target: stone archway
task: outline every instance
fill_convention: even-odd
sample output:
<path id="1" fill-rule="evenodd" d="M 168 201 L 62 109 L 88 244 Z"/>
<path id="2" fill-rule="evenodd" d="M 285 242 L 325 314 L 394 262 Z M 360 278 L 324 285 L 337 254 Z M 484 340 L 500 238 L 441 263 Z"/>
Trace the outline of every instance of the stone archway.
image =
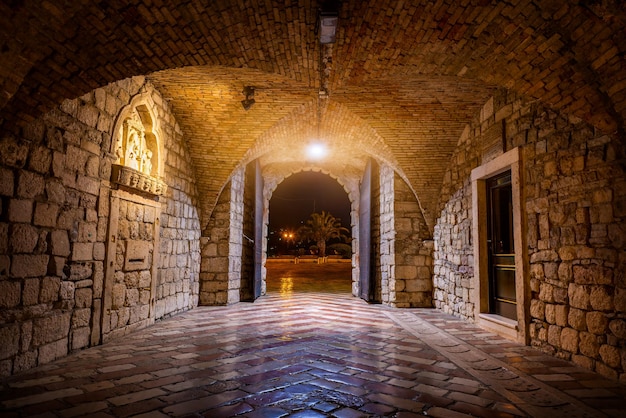
<path id="1" fill-rule="evenodd" d="M 302 164 L 294 163 L 287 164 L 269 164 L 264 167 L 263 174 L 265 179 L 264 198 L 264 207 L 266 208 L 263 219 L 264 227 L 264 237 L 267 237 L 268 232 L 267 227 L 269 220 L 269 202 L 273 193 L 281 182 L 290 176 L 301 172 L 312 171 L 319 172 L 328 176 L 336 180 L 339 185 L 345 190 L 350 204 L 350 218 L 349 222 L 353 239 L 358 236 L 359 221 L 358 216 L 359 194 L 358 186 L 362 173 L 355 170 L 335 171 L 330 171 L 311 164 L 303 167 Z M 353 286 L 352 291 L 353 295 L 358 295 L 358 286 L 357 286 L 359 274 L 357 259 L 357 252 L 354 246 L 356 241 L 353 240 L 352 273 L 352 280 Z M 264 255 L 268 254 L 266 245 L 264 248 Z"/>
<path id="2" fill-rule="evenodd" d="M 355 182 L 347 177 L 340 177 L 333 173 L 317 168 L 302 169 L 291 172 L 273 171 L 270 166 L 265 172 L 266 186 L 264 193 L 265 210 L 263 225 L 266 239 L 264 239 L 264 271 L 263 277 L 265 289 L 269 278 L 268 266 L 276 264 L 292 263 L 341 264 L 336 270 L 345 271 L 344 264 L 348 263 L 350 267 L 350 279 L 349 292 L 354 293 L 356 289 L 354 280 L 358 275 L 358 269 L 355 273 L 357 250 L 354 246 L 355 231 L 357 231 L 358 218 L 357 214 L 358 208 L 358 198 L 352 186 Z M 303 247 L 299 253 L 293 252 L 286 257 L 270 257 L 271 249 L 269 245 L 274 231 L 271 227 L 271 215 L 272 207 L 271 202 L 277 198 L 276 194 L 284 184 L 286 180 L 295 181 L 305 181 L 312 178 L 321 180 L 325 178 L 336 185 L 337 189 L 332 191 L 334 198 L 339 199 L 340 192 L 345 199 L 345 216 L 339 216 L 342 226 L 349 229 L 351 238 L 348 244 L 351 248 L 347 259 L 331 256 L 321 257 L 312 254 Z M 319 191 L 321 186 L 313 185 L 313 189 L 299 196 L 305 198 L 307 208 L 300 210 L 300 221 L 304 222 L 313 212 L 330 211 L 333 216 L 337 217 L 338 204 L 322 203 L 318 202 L 309 207 L 309 204 L 315 200 L 308 197 L 320 199 Z M 299 225 L 293 224 L 291 230 L 295 234 Z M 331 270 L 328 266 L 319 269 Z M 329 206 L 333 206 L 335 211 L 329 210 Z M 331 185 L 324 182 L 325 187 Z M 296 205 L 295 200 L 290 203 Z"/>

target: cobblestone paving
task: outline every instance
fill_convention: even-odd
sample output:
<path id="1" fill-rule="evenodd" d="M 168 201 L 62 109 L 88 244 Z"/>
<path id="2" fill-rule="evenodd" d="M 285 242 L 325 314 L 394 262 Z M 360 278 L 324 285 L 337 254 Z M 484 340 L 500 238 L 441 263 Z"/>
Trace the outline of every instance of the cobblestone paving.
<path id="1" fill-rule="evenodd" d="M 119 340 L 86 350 L 3 381 L 0 396 L 0 416 L 121 417 L 135 416 L 150 417 L 284 417 L 424 417 L 505 416 L 567 417 L 626 416 L 626 387 L 528 347 L 515 344 L 437 311 L 424 309 L 402 310 L 367 304 L 349 295 L 314 293 L 293 293 L 286 296 L 274 293 L 253 303 L 242 303 L 227 307 L 202 307 L 169 319 Z"/>

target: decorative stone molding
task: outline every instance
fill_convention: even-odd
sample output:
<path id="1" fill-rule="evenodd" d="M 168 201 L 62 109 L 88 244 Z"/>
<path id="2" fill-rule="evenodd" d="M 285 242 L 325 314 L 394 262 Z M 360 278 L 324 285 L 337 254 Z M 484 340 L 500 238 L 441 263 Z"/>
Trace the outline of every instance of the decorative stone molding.
<path id="1" fill-rule="evenodd" d="M 111 181 L 116 184 L 145 193 L 157 196 L 161 196 L 165 194 L 167 190 L 167 184 L 160 179 L 147 175 L 129 167 L 116 164 L 112 164 L 112 170 Z"/>
<path id="2" fill-rule="evenodd" d="M 508 337 L 524 344 L 530 344 L 529 327 L 530 320 L 529 311 L 529 301 L 531 293 L 528 284 L 525 261 L 528 257 L 525 243 L 522 198 L 521 149 L 517 147 L 476 168 L 471 171 L 472 191 L 472 232 L 474 248 L 474 275 L 469 296 L 474 305 L 474 320 L 480 326 L 502 336 Z M 515 247 L 515 280 L 517 319 L 513 320 L 489 312 L 489 268 L 487 242 L 487 198 L 486 179 L 511 169 L 512 185 L 512 210 Z"/>
<path id="3" fill-rule="evenodd" d="M 116 140 L 112 144 L 111 152 L 116 156 L 111 172 L 111 179 L 112 183 L 149 195 L 160 196 L 166 194 L 167 186 L 161 178 L 163 174 L 163 168 L 161 162 L 162 152 L 160 144 L 160 135 L 158 112 L 150 95 L 144 92 L 134 97 L 130 104 L 121 111 L 112 134 Z"/>
<path id="4" fill-rule="evenodd" d="M 117 133 L 117 140 L 114 151 L 116 158 L 115 163 L 134 169 L 149 176 L 157 174 L 159 169 L 158 159 L 159 151 L 159 143 L 157 134 L 153 131 L 155 118 L 151 114 L 147 105 L 141 104 L 126 111 L 121 118 Z"/>

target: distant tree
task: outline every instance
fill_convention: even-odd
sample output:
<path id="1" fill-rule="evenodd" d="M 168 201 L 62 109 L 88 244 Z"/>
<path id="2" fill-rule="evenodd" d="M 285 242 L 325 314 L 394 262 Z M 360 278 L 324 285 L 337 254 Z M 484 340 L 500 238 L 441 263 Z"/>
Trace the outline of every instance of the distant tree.
<path id="1" fill-rule="evenodd" d="M 345 241 L 348 238 L 349 230 L 341 225 L 341 222 L 339 218 L 335 218 L 332 214 L 323 211 L 320 213 L 312 213 L 304 226 L 300 227 L 297 234 L 303 239 L 306 239 L 314 241 L 319 249 L 319 256 L 323 258 L 326 254 L 326 245 L 327 241 L 333 238 L 339 238 Z"/>

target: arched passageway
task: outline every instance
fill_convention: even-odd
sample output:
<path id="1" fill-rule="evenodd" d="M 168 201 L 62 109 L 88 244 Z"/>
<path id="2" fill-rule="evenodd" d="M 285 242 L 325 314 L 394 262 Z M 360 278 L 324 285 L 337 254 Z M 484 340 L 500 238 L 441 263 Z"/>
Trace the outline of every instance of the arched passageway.
<path id="1" fill-rule="evenodd" d="M 0 375 L 16 374 L 202 305 L 234 304 L 263 294 L 263 241 L 270 191 L 282 178 L 302 170 L 318 169 L 339 179 L 357 209 L 351 214 L 360 235 L 362 219 L 368 216 L 370 236 L 359 235 L 353 262 L 353 294 L 394 307 L 432 306 L 615 379 L 624 379 L 626 368 L 626 179 L 624 168 L 626 102 L 625 13 L 623 3 L 609 0 L 585 2 L 535 1 L 402 2 L 345 0 L 329 11 L 330 1 L 260 2 L 222 2 L 208 7 L 202 2 L 96 2 L 80 1 L 33 4 L 11 1 L 0 5 Z M 503 178 L 511 223 L 505 226 L 515 235 L 506 246 L 490 235 L 489 207 Z M 320 42 L 320 9 L 337 22 L 334 43 Z M 330 159 L 315 162 L 302 153 L 313 139 L 327 143 Z M 494 258 L 507 260 L 500 271 Z"/>
<path id="2" fill-rule="evenodd" d="M 267 255 L 265 264 L 267 292 L 329 292 L 334 293 L 343 292 L 351 294 L 353 288 L 352 277 L 358 276 L 352 272 L 353 258 L 352 233 L 357 220 L 351 220 L 351 213 L 356 213 L 354 205 L 349 199 L 346 191 L 332 176 L 319 172 L 310 171 L 295 173 L 283 180 L 274 190 L 268 203 L 269 210 L 267 234 Z M 323 222 L 315 224 L 315 229 L 306 229 L 314 215 Z M 324 241 L 324 250 L 320 249 L 316 237 Z"/>
<path id="3" fill-rule="evenodd" d="M 338 182 L 329 175 L 319 172 L 308 171 L 295 173 L 282 181 L 272 193 L 269 203 L 268 230 L 268 240 L 273 244 L 268 246 L 268 256 L 281 255 L 303 255 L 311 252 L 311 246 L 317 244 L 303 235 L 298 236 L 294 235 L 301 227 L 305 226 L 313 213 L 324 212 L 331 215 L 338 222 L 338 226 L 347 228 L 347 231 L 340 231 L 342 236 L 328 235 L 328 244 L 339 243 L 350 245 L 352 238 L 351 224 L 356 223 L 351 220 L 353 208 L 346 191 Z M 332 255 L 336 252 L 328 251 L 325 255 Z M 284 233 L 290 233 L 289 237 L 283 237 Z M 271 235 L 276 236 L 275 240 L 271 240 Z M 347 254 L 350 259 L 352 251 Z"/>

